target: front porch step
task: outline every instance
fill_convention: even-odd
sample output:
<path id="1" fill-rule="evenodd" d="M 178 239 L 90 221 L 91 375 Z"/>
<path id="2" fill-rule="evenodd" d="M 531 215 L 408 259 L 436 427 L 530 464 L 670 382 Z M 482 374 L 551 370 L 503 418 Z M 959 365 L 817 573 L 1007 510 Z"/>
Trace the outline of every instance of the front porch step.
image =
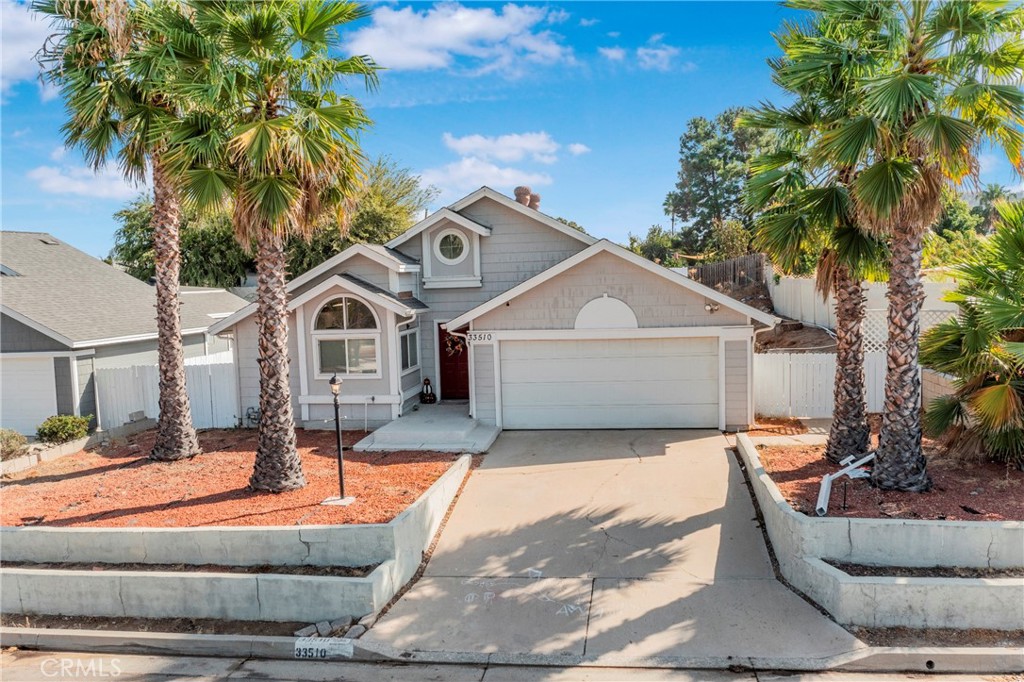
<path id="1" fill-rule="evenodd" d="M 501 430 L 494 426 L 473 423 L 473 428 L 458 437 L 452 438 L 450 433 L 442 431 L 427 432 L 409 429 L 403 432 L 398 430 L 382 434 L 389 427 L 400 422 L 400 419 L 372 433 L 354 446 L 354 451 L 388 451 L 411 450 L 478 454 L 487 451 L 497 438 Z M 379 437 L 385 435 L 384 440 Z"/>

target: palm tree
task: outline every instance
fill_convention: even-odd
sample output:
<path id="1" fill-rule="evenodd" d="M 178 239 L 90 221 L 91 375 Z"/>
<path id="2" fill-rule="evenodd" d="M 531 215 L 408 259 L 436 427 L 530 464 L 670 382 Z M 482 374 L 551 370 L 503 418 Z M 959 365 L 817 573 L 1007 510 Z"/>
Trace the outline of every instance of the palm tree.
<path id="1" fill-rule="evenodd" d="M 159 411 L 157 435 L 149 458 L 160 460 L 178 460 L 199 455 L 200 447 L 192 421 L 186 378 L 181 330 L 179 291 L 179 230 L 181 215 L 176 189 L 165 168 L 164 153 L 167 136 L 177 120 L 182 106 L 157 86 L 156 72 L 174 66 L 164 59 L 148 63 L 145 74 L 140 68 L 140 54 L 154 37 L 140 28 L 136 9 L 125 2 L 114 0 L 96 3 L 79 0 L 48 0 L 35 3 L 34 9 L 49 17 L 57 30 L 38 55 L 46 79 L 60 89 L 69 116 L 62 129 L 66 145 L 79 148 L 92 167 L 101 168 L 115 155 L 124 176 L 133 181 L 142 181 L 148 164 L 152 172 L 154 208 L 152 218 L 158 341 L 159 389 Z"/>
<path id="2" fill-rule="evenodd" d="M 987 140 L 1002 148 L 1016 168 L 1022 168 L 1024 97 L 1020 87 L 1023 43 L 1020 36 L 1024 10 L 1005 2 L 972 3 L 949 0 L 935 3 L 901 0 L 886 2 L 830 2 L 818 0 L 796 0 L 790 4 L 813 11 L 815 17 L 843 25 L 871 41 L 870 52 L 862 57 L 872 65 L 851 76 L 854 107 L 846 121 L 816 147 L 816 152 L 833 165 L 849 164 L 858 168 L 850 187 L 858 224 L 886 237 L 890 248 L 887 370 L 882 430 L 871 482 L 882 489 L 926 491 L 931 484 L 921 446 L 921 389 L 918 358 L 921 300 L 921 260 L 923 236 L 941 209 L 941 189 L 949 183 L 959 183 L 976 171 L 978 147 Z M 795 60 L 796 68 L 812 72 L 833 65 L 811 46 Z"/>
<path id="3" fill-rule="evenodd" d="M 297 451 L 289 377 L 285 241 L 291 236 L 308 237 L 324 215 L 333 210 L 340 222 L 359 190 L 363 160 L 354 134 L 370 122 L 358 102 L 333 90 L 341 77 L 361 75 L 370 87 L 376 84 L 376 66 L 367 57 L 336 58 L 340 26 L 368 15 L 368 9 L 350 2 L 327 3 L 316 0 L 281 2 L 196 0 L 185 7 L 168 2 L 151 19 L 169 39 L 168 48 L 186 64 L 172 86 L 186 93 L 201 93 L 208 99 L 206 108 L 187 118 L 170 151 L 187 200 L 201 207 L 233 206 L 232 221 L 237 238 L 245 247 L 255 246 L 257 277 L 257 322 L 259 338 L 260 414 L 256 459 L 249 485 L 254 489 L 278 492 L 306 485 Z"/>
<path id="4" fill-rule="evenodd" d="M 776 38 L 784 56 L 771 61 L 774 81 L 797 98 L 796 103 L 786 108 L 764 105 L 741 116 L 741 125 L 770 130 L 780 142 L 778 151 L 753 160 L 745 198 L 750 212 L 755 214 L 755 241 L 786 271 L 797 269 L 807 255 L 817 255 L 817 289 L 826 300 L 831 293 L 836 299 L 836 337 L 837 349 L 833 415 L 824 456 L 834 463 L 867 452 L 870 443 L 864 371 L 863 326 L 866 300 L 861 282 L 868 277 L 877 279 L 884 259 L 882 245 L 858 228 L 849 189 L 855 170 L 851 164 L 829 165 L 813 153 L 815 146 L 836 131 L 849 114 L 852 102 L 849 90 L 850 67 L 828 68 L 859 61 L 850 57 L 862 53 L 870 43 L 841 25 L 822 20 L 801 26 L 788 25 Z M 809 71 L 800 67 L 799 58 L 810 49 L 823 56 L 822 67 Z"/>
<path id="5" fill-rule="evenodd" d="M 975 209 L 975 214 L 982 216 L 982 223 L 980 229 L 984 234 L 988 234 L 992 232 L 995 220 L 998 214 L 996 208 L 996 204 L 1011 197 L 1005 187 L 996 183 L 992 183 L 985 186 L 979 195 L 979 202 Z"/>
<path id="6" fill-rule="evenodd" d="M 923 366 L 955 376 L 955 393 L 934 400 L 927 408 L 924 426 L 931 435 L 944 438 L 948 445 L 964 453 L 982 451 L 1024 470 L 1024 201 L 996 205 L 1000 216 L 994 234 L 969 261 L 953 268 L 959 284 L 948 298 L 957 303 L 961 314 L 930 329 L 922 338 L 921 358 Z"/>

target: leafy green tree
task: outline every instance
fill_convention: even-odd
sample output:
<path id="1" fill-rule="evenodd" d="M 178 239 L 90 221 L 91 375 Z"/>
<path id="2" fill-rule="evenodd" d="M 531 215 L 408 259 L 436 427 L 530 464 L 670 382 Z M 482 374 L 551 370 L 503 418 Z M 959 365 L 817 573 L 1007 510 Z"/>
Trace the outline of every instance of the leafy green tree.
<path id="1" fill-rule="evenodd" d="M 295 427 L 289 382 L 287 305 L 287 239 L 294 237 L 307 238 L 329 215 L 342 222 L 359 192 L 365 163 L 356 138 L 370 121 L 356 99 L 338 94 L 334 89 L 345 76 L 362 76 L 371 87 L 376 85 L 376 67 L 368 57 L 340 58 L 340 29 L 369 15 L 369 9 L 351 2 L 324 3 L 314 0 L 287 2 L 193 2 L 166 4 L 151 18 L 168 41 L 164 48 L 178 58 L 181 66 L 173 85 L 207 98 L 202 109 L 187 118 L 170 152 L 186 198 L 203 210 L 231 204 L 233 228 L 241 245 L 254 245 L 258 280 L 256 304 L 260 383 L 260 408 L 255 465 L 249 482 L 252 489 L 278 492 L 303 487 L 306 482 L 296 448 Z"/>
<path id="2" fill-rule="evenodd" d="M 567 226 L 586 234 L 586 230 L 580 225 L 574 221 L 567 219 L 563 217 L 556 217 L 555 219 L 560 222 Z"/>
<path id="3" fill-rule="evenodd" d="M 1024 470 L 1024 201 L 999 205 L 995 232 L 967 262 L 954 267 L 959 285 L 946 299 L 957 302 L 959 314 L 929 330 L 922 338 L 921 358 L 923 366 L 955 376 L 955 393 L 935 399 L 927 408 L 924 423 L 928 434 L 943 438 L 950 447 L 965 453 L 981 451 Z"/>
<path id="4" fill-rule="evenodd" d="M 665 231 L 661 225 L 652 225 L 643 238 L 630 233 L 628 237 L 629 241 L 628 248 L 635 253 L 653 262 L 669 267 L 678 267 L 684 265 L 678 244 L 678 236 Z"/>
<path id="5" fill-rule="evenodd" d="M 986 234 L 992 231 L 994 222 L 997 216 L 996 204 L 1002 201 L 1012 198 L 1006 188 L 996 183 L 992 183 L 985 186 L 979 195 L 979 204 L 972 209 L 972 213 L 980 217 L 981 221 L 980 230 Z"/>
<path id="6" fill-rule="evenodd" d="M 751 234 L 741 222 L 736 220 L 728 220 L 714 223 L 708 242 L 708 246 L 704 254 L 707 262 L 715 262 L 727 260 L 747 254 L 750 250 Z"/>
<path id="7" fill-rule="evenodd" d="M 948 231 L 943 237 L 933 232 L 925 233 L 922 254 L 922 269 L 931 269 L 948 268 L 971 260 L 979 253 L 987 238 L 974 231 Z"/>
<path id="8" fill-rule="evenodd" d="M 158 460 L 176 460 L 193 457 L 201 451 L 192 421 L 186 379 L 181 331 L 179 290 L 180 204 L 173 178 L 168 174 L 165 155 L 168 138 L 183 110 L 189 106 L 188 97 L 173 97 L 164 84 L 177 65 L 155 46 L 163 36 L 146 29 L 139 19 L 147 6 L 122 0 L 89 3 L 83 0 L 39 0 L 32 6 L 54 24 L 55 33 L 39 53 L 45 79 L 59 89 L 68 115 L 62 129 L 66 146 L 80 148 L 89 164 L 98 169 L 115 157 L 126 178 L 141 181 L 148 166 L 151 170 L 153 190 L 152 231 L 152 260 L 154 264 L 159 382 L 159 409 L 157 435 L 149 457 Z"/>
<path id="9" fill-rule="evenodd" d="M 743 110 L 739 108 L 729 108 L 710 121 L 702 116 L 688 120 L 686 131 L 680 138 L 680 167 L 675 190 L 669 193 L 663 204 L 663 209 L 673 220 L 673 232 L 676 218 L 682 223 L 681 231 L 689 232 L 697 250 L 703 248 L 713 225 L 726 220 L 739 220 L 749 225 L 750 217 L 744 210 L 742 198 L 749 160 L 765 151 L 772 144 L 771 133 L 762 130 L 737 127 L 737 120 Z"/>
<path id="10" fill-rule="evenodd" d="M 947 237 L 952 232 L 973 232 L 979 229 L 984 221 L 983 216 L 973 212 L 967 203 L 954 188 L 944 186 L 941 197 L 941 213 L 936 223 L 932 226 L 932 230 L 941 237 Z"/>
<path id="11" fill-rule="evenodd" d="M 1021 37 L 1024 7 L 999 0 L 984 2 L 893 0 L 889 2 L 821 2 L 817 0 L 793 0 L 792 5 L 812 11 L 812 19 L 825 17 L 874 47 L 861 61 L 848 59 L 823 43 L 809 43 L 795 61 L 794 70 L 810 73 L 850 72 L 850 91 L 856 98 L 850 116 L 817 146 L 815 152 L 834 166 L 861 166 L 850 187 L 860 224 L 887 238 L 890 252 L 887 372 L 881 434 L 872 474 L 872 483 L 882 489 L 925 491 L 931 486 L 921 445 L 919 347 L 923 238 L 941 210 L 941 187 L 963 180 L 977 165 L 978 149 L 986 141 L 1003 150 L 1013 165 L 1022 171 L 1024 93 L 1021 89 L 1024 42 Z"/>

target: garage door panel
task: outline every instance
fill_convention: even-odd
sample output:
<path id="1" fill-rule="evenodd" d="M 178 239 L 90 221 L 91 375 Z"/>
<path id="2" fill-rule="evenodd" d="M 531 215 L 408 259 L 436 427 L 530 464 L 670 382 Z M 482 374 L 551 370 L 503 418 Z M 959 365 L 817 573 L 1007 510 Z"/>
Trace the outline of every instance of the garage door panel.
<path id="1" fill-rule="evenodd" d="M 656 428 L 717 427 L 719 420 L 718 397 L 718 338 L 671 338 L 665 339 L 568 340 L 549 341 L 505 341 L 500 346 L 503 424 L 504 428 Z"/>
<path id="2" fill-rule="evenodd" d="M 54 361 L 51 357 L 37 358 L 18 358 L 7 355 L 0 362 L 0 413 L 3 427 L 13 429 L 26 435 L 34 435 L 37 427 L 44 419 L 57 413 Z"/>
<path id="3" fill-rule="evenodd" d="M 619 383 L 607 381 L 597 381 L 566 383 L 557 381 L 531 384 L 504 384 L 503 401 L 507 407 L 535 405 L 538 392 L 544 396 L 544 404 L 594 406 L 612 403 L 620 406 L 677 404 L 690 405 L 717 402 L 717 382 L 704 380 L 688 382 L 665 381 L 657 382 L 633 382 Z"/>
<path id="4" fill-rule="evenodd" d="M 652 408 L 634 409 L 626 407 L 604 406 L 582 411 L 574 407 L 526 407 L 509 412 L 503 427 L 507 429 L 610 429 L 664 428 L 668 425 L 673 428 L 706 428 L 710 424 L 717 424 L 718 418 L 717 406 L 663 405 Z"/>

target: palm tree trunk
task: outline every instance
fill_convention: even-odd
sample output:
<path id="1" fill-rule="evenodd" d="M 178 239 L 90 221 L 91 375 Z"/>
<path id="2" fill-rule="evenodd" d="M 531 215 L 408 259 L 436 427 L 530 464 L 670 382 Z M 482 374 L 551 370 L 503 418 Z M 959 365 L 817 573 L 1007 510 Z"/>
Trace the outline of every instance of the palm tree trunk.
<path id="1" fill-rule="evenodd" d="M 885 389 L 885 400 L 880 439 L 872 474 L 872 483 L 882 489 L 923 492 L 931 488 L 931 480 L 926 471 L 926 461 L 922 451 L 922 436 L 920 412 L 921 398 L 920 370 L 918 361 L 921 305 L 924 297 L 921 280 L 922 232 L 901 225 L 893 234 L 889 287 L 887 367 Z"/>
<path id="2" fill-rule="evenodd" d="M 179 292 L 180 250 L 179 238 L 180 208 L 177 197 L 169 182 L 159 154 L 154 154 L 153 159 L 154 202 L 152 222 L 153 234 L 158 345 L 159 387 L 159 412 L 157 434 L 150 456 L 153 460 L 170 461 L 193 457 L 201 452 L 196 432 L 193 425 L 187 388 L 181 327 Z"/>
<path id="3" fill-rule="evenodd" d="M 870 431 L 866 418 L 866 397 L 864 367 L 863 326 L 866 300 L 860 280 L 853 278 L 848 267 L 840 265 L 836 270 L 833 287 L 836 298 L 836 334 L 837 350 L 833 417 L 824 456 L 836 463 L 851 455 L 862 455 L 868 451 Z"/>
<path id="4" fill-rule="evenodd" d="M 257 448 L 254 469 L 250 479 L 250 488 L 279 492 L 305 487 L 306 483 L 296 447 L 296 437 L 289 381 L 288 334 L 288 317 L 286 287 L 286 259 L 283 240 L 275 235 L 267 235 L 259 241 L 257 259 L 257 321 L 259 341 L 260 407 Z"/>

